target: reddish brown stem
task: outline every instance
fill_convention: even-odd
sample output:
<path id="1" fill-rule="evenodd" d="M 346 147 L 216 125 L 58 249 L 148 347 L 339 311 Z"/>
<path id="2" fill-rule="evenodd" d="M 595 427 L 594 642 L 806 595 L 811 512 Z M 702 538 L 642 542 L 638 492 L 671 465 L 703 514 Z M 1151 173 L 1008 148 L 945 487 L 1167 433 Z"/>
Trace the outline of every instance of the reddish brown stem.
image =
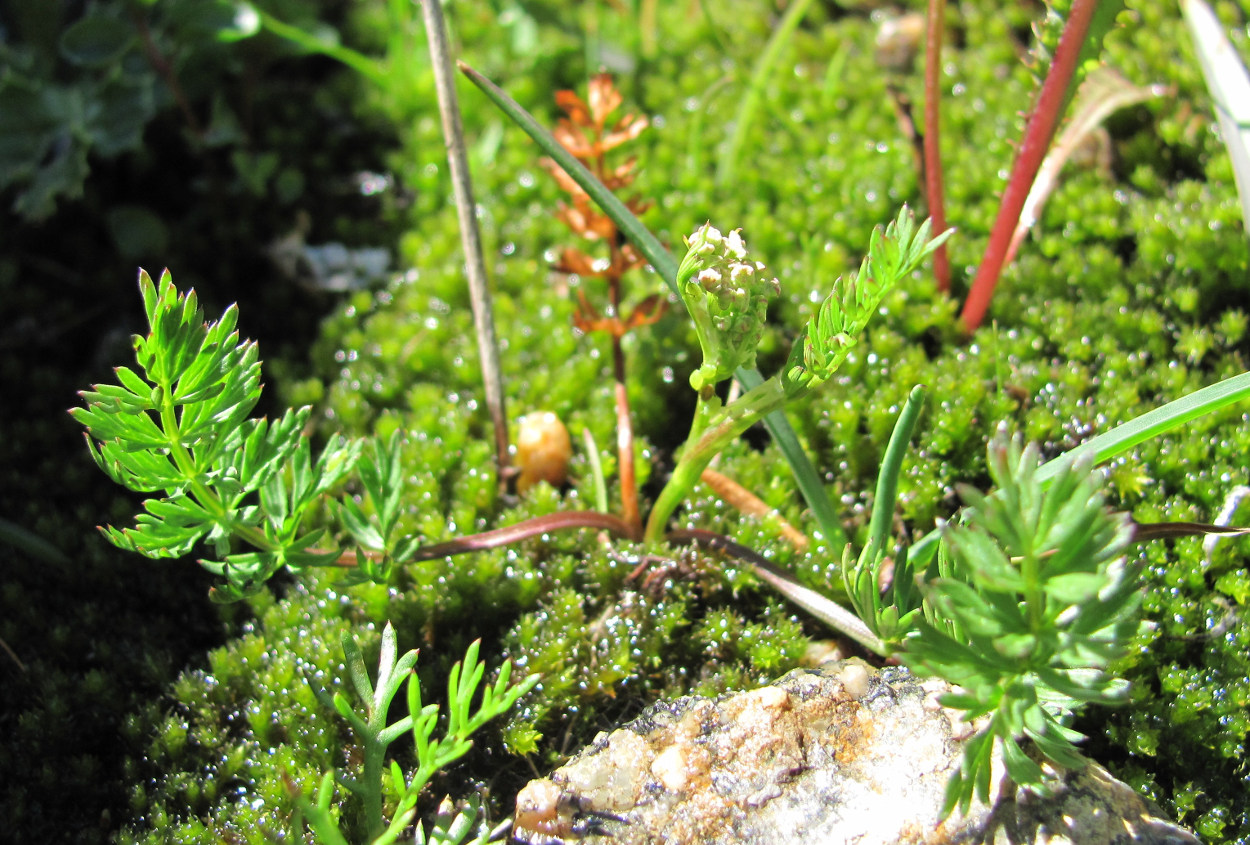
<path id="1" fill-rule="evenodd" d="M 410 560 L 420 561 L 495 548 L 556 531 L 585 528 L 601 529 L 622 538 L 631 539 L 633 534 L 631 527 L 618 517 L 594 511 L 565 511 L 533 518 L 505 527 L 419 548 Z"/>
<path id="2" fill-rule="evenodd" d="M 979 326 L 987 310 L 1003 268 L 1014 230 L 1037 173 L 1048 150 L 1068 99 L 1068 95 L 1097 5 L 1099 0 L 1074 0 L 1069 17 L 1057 45 L 1053 61 L 1026 127 L 1023 141 L 1017 155 L 988 244 L 961 314 L 964 329 L 970 333 Z"/>
<path id="3" fill-rule="evenodd" d="M 943 174 L 940 152 L 941 55 L 944 29 L 945 0 L 928 0 L 925 77 L 924 138 L 924 171 L 929 214 L 934 232 L 944 232 L 947 228 L 944 207 Z M 934 255 L 934 271 L 938 288 L 941 292 L 948 292 L 950 287 L 950 270 L 946 244 L 941 244 Z"/>
<path id="4" fill-rule="evenodd" d="M 419 548 L 408 560 L 417 562 L 495 548 L 556 531 L 586 528 L 604 530 L 620 538 L 633 539 L 632 529 L 618 517 L 594 511 L 566 511 L 535 517 L 516 524 Z M 358 567 L 357 551 L 343 552 L 333 565 L 345 568 Z M 367 558 L 378 559 L 381 553 L 365 551 Z"/>
<path id="5" fill-rule="evenodd" d="M 765 502 L 732 479 L 708 467 L 701 473 L 701 480 L 721 499 L 744 515 L 762 519 L 772 516 L 781 534 L 798 552 L 805 552 L 810 545 L 806 536 L 792 525 L 777 511 L 769 506 Z"/>
<path id="6" fill-rule="evenodd" d="M 639 510 L 634 458 L 632 416 L 626 384 L 626 367 L 621 331 L 614 331 L 612 335 L 614 389 L 617 420 L 617 443 L 622 515 L 624 520 L 633 530 L 632 536 L 636 539 L 642 536 L 642 525 Z M 613 312 L 612 317 L 618 326 L 625 326 L 620 311 L 621 307 L 620 280 L 619 272 L 614 272 L 608 277 L 610 298 Z M 621 249 L 614 234 L 610 244 L 611 256 L 611 267 L 615 270 L 622 265 Z M 605 169 L 600 159 L 600 170 Z"/>
<path id="7" fill-rule="evenodd" d="M 165 82 L 188 127 L 198 142 L 203 142 L 205 133 L 169 61 L 160 50 L 153 37 L 145 19 L 140 13 L 134 12 L 131 17 L 139 33 L 143 48 L 149 62 Z"/>
<path id="8" fill-rule="evenodd" d="M 632 420 L 626 385 L 625 361 L 621 337 L 613 336 L 612 340 L 614 361 L 615 399 L 617 418 L 617 442 L 620 486 L 623 520 L 631 529 L 629 536 L 634 539 L 641 538 L 642 526 L 639 510 L 634 458 Z"/>

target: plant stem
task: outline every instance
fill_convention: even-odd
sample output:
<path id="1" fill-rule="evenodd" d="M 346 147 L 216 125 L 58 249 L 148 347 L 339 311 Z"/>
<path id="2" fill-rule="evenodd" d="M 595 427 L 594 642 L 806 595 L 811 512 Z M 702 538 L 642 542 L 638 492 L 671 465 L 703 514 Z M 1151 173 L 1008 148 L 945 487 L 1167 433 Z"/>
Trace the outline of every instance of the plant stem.
<path id="1" fill-rule="evenodd" d="M 897 499 L 898 481 L 902 466 L 913 431 L 923 406 L 926 390 L 925 385 L 916 385 L 911 390 L 892 433 L 881 462 L 869 529 L 869 542 L 879 554 L 887 548 Z"/>
<path id="2" fill-rule="evenodd" d="M 935 232 L 943 232 L 947 229 L 944 206 L 943 174 L 940 150 L 941 56 L 944 30 L 945 0 L 929 0 L 927 19 L 924 124 L 924 171 L 929 215 Z M 950 285 L 950 271 L 946 245 L 942 244 L 934 253 L 934 273 L 939 291 L 948 292 Z"/>
<path id="3" fill-rule="evenodd" d="M 979 326 L 989 306 L 995 287 L 1003 269 L 1013 233 L 1034 180 L 1048 149 L 1068 100 L 1083 49 L 1099 0 L 1074 0 L 1068 19 L 1057 45 L 1054 58 L 1031 115 L 986 248 L 961 314 L 965 331 L 971 333 Z"/>
<path id="4" fill-rule="evenodd" d="M 382 813 L 382 804 L 381 783 L 386 745 L 378 738 L 378 734 L 385 729 L 386 713 L 383 708 L 382 712 L 371 712 L 369 722 L 370 735 L 363 736 L 363 764 L 361 778 L 365 818 L 368 829 L 367 841 L 374 841 L 386 828 Z"/>
<path id="5" fill-rule="evenodd" d="M 820 593 L 799 583 L 792 575 L 779 568 L 749 548 L 736 543 L 725 536 L 702 530 L 676 530 L 667 536 L 673 544 L 690 543 L 724 552 L 750 565 L 756 575 L 786 597 L 831 627 L 854 640 L 870 651 L 883 657 L 888 656 L 890 650 L 868 627 L 858 616 Z"/>
<path id="6" fill-rule="evenodd" d="M 719 399 L 714 396 L 706 400 L 700 397 L 685 448 L 672 474 L 653 507 L 648 520 L 643 540 L 649 544 L 662 542 L 668 521 L 678 505 L 687 497 L 713 458 L 733 440 L 770 413 L 783 407 L 785 396 L 780 380 L 774 376 L 750 390 L 729 406 L 722 406 Z"/>
<path id="7" fill-rule="evenodd" d="M 641 520 L 639 510 L 633 440 L 632 418 L 626 383 L 625 359 L 622 344 L 622 338 L 614 334 L 612 340 L 615 384 L 614 388 L 617 417 L 617 441 L 622 517 L 630 527 L 635 538 L 641 535 Z"/>
<path id="8" fill-rule="evenodd" d="M 631 527 L 615 516 L 594 511 L 562 511 L 525 520 L 513 525 L 418 548 L 409 560 L 415 562 L 508 545 L 529 538 L 560 530 L 586 528 L 594 528 L 607 531 L 619 537 L 629 538 L 633 536 Z M 354 558 L 354 552 L 343 556 L 349 560 Z"/>
<path id="9" fill-rule="evenodd" d="M 149 62 L 165 82 L 187 125 L 198 143 L 203 144 L 205 139 L 205 130 L 191 106 L 188 98 L 170 62 L 160 50 L 153 38 L 146 20 L 140 13 L 134 12 L 130 17 L 140 35 L 144 50 Z"/>
<path id="10" fill-rule="evenodd" d="M 444 136 L 460 226 L 480 361 L 483 373 L 485 399 L 494 429 L 497 467 L 501 486 L 506 483 L 509 460 L 509 442 L 504 394 L 493 316 L 492 301 L 488 285 L 468 166 L 463 128 L 453 81 L 452 69 L 440 0 L 421 0 L 427 32 Z"/>
<path id="11" fill-rule="evenodd" d="M 622 516 L 626 523 L 631 526 L 635 539 L 641 536 L 642 528 L 639 510 L 633 440 L 632 414 L 628 396 L 622 331 L 613 331 L 612 336 L 614 389 L 617 418 L 617 440 Z M 620 246 L 621 236 L 613 223 L 614 229 L 610 238 L 609 297 L 616 325 L 624 329 L 621 313 L 621 275 L 620 268 L 624 266 L 624 257 Z M 596 163 L 601 181 L 607 170 L 605 159 L 601 154 Z"/>

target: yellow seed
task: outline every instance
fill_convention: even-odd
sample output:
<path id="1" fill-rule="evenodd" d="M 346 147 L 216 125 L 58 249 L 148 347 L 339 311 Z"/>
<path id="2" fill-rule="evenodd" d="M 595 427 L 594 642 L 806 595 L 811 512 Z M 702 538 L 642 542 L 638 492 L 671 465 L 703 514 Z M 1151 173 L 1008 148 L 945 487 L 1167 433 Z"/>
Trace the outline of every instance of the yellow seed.
<path id="1" fill-rule="evenodd" d="M 567 478 L 567 469 L 571 454 L 571 440 L 567 429 L 554 412 L 535 412 L 525 416 L 519 421 L 516 442 L 515 465 L 520 470 L 517 482 L 517 491 L 522 494 L 539 481 L 546 481 L 553 486 L 560 486 Z"/>

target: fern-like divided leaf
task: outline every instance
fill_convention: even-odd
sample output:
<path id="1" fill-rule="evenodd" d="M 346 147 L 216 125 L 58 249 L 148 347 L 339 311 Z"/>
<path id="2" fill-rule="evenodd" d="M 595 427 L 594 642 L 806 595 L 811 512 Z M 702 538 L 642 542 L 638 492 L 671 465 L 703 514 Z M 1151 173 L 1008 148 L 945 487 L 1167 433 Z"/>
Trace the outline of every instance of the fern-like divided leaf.
<path id="1" fill-rule="evenodd" d="M 918 228 L 910 210 L 904 205 L 897 218 L 883 230 L 878 226 L 872 233 L 869 250 L 857 272 L 847 280 L 837 279 L 831 292 L 795 343 L 781 376 L 787 398 L 792 398 L 827 381 L 847 357 L 886 294 L 913 271 L 949 237 L 953 230 L 948 230 L 930 239 L 931 223 L 926 219 Z"/>
<path id="2" fill-rule="evenodd" d="M 149 334 L 133 338 L 138 369 L 117 368 L 118 385 L 97 385 L 81 394 L 86 406 L 70 412 L 87 429 L 88 446 L 98 465 L 116 482 L 138 492 L 162 494 L 146 500 L 133 528 L 102 527 L 102 531 L 114 545 L 152 557 L 181 557 L 203 542 L 210 544 L 217 559 L 200 561 L 205 567 L 225 577 L 228 583 L 218 596 L 235 599 L 258 587 L 279 568 L 327 564 L 339 555 L 338 549 L 319 549 L 325 530 L 304 531 L 299 527 L 317 499 L 345 478 L 360 456 L 362 444 L 334 437 L 314 463 L 304 434 L 310 409 L 290 410 L 274 422 L 249 417 L 260 397 L 260 363 L 256 343 L 238 338 L 236 306 L 229 307 L 217 322 L 206 322 L 194 292 L 179 293 L 167 270 L 156 284 L 142 271 L 138 280 L 149 326 Z M 256 550 L 232 553 L 233 542 L 242 539 Z"/>
<path id="3" fill-rule="evenodd" d="M 960 525 L 945 528 L 939 564 L 924 587 L 927 620 L 917 622 L 915 635 L 905 640 L 902 660 L 919 673 L 940 676 L 964 690 L 945 697 L 943 704 L 965 711 L 967 719 L 989 718 L 976 739 L 966 744 L 962 768 L 948 788 L 948 810 L 957 805 L 966 810 L 974 794 L 988 801 L 990 746 L 998 742 L 1008 774 L 1021 786 L 1044 790 L 1043 771 L 1020 746 L 1027 737 L 1048 760 L 1067 768 L 1083 764 L 1073 743 L 1083 737 L 1063 725 L 1074 710 L 1086 703 L 1116 704 L 1125 700 L 1126 683 L 1107 674 L 1107 666 L 1122 654 L 1137 625 L 1139 566 L 1127 564 L 1122 555 L 1132 536 L 1128 517 L 1105 507 L 1101 478 L 1088 461 L 1069 462 L 1046 489 L 1037 479 L 1038 450 L 1000 432 L 989 446 L 989 467 L 998 490 L 988 496 L 967 488 L 960 491 L 967 505 Z"/>

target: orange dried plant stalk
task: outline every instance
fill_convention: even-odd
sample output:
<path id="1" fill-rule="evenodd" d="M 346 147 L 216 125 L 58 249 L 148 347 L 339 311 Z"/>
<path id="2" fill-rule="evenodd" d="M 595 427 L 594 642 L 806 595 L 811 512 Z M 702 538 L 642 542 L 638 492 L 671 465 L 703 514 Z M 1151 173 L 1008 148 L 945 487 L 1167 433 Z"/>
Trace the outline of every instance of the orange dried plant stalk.
<path id="1" fill-rule="evenodd" d="M 809 540 L 804 534 L 788 522 L 781 514 L 755 495 L 732 479 L 708 467 L 701 475 L 701 479 L 717 496 L 743 514 L 763 520 L 771 517 L 782 536 L 800 553 L 805 552 L 809 546 Z"/>
<path id="2" fill-rule="evenodd" d="M 622 306 L 622 276 L 647 262 L 625 239 L 612 220 L 592 203 L 588 195 L 552 160 L 544 159 L 542 164 L 570 198 L 560 205 L 556 216 L 585 241 L 606 243 L 608 256 L 595 257 L 574 246 L 564 248 L 552 269 L 584 278 L 602 278 L 607 282 L 608 300 L 605 306 L 595 306 L 579 288 L 573 324 L 584 333 L 603 332 L 611 336 L 617 417 L 617 437 L 623 520 L 642 534 L 634 467 L 632 421 L 625 380 L 625 364 L 621 338 L 633 329 L 656 322 L 663 315 L 667 302 L 659 295 L 648 296 L 625 312 Z M 612 120 L 623 101 L 609 74 L 601 73 L 591 79 L 586 100 L 569 90 L 557 92 L 555 101 L 566 114 L 552 133 L 558 142 L 592 172 L 610 190 L 618 192 L 631 186 L 636 176 L 637 159 L 633 156 L 619 163 L 611 163 L 609 153 L 637 138 L 649 125 L 646 118 L 631 112 Z M 642 215 L 652 204 L 636 195 L 622 200 L 634 215 Z"/>

